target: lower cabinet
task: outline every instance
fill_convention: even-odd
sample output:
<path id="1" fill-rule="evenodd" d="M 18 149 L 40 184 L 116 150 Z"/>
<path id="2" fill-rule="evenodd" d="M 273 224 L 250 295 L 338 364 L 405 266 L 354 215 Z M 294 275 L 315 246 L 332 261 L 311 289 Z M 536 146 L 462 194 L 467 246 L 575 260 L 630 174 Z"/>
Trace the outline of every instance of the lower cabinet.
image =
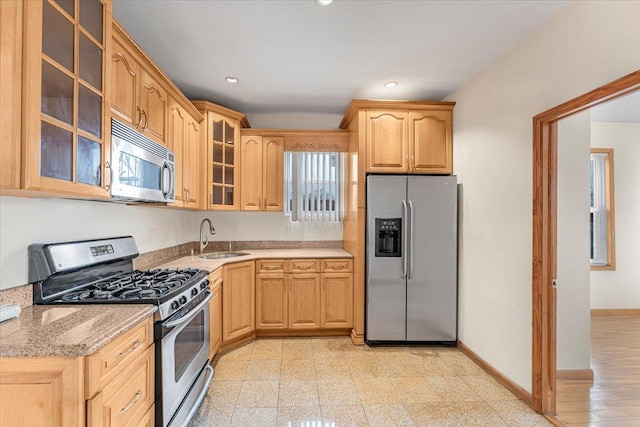
<path id="1" fill-rule="evenodd" d="M 212 293 L 212 297 L 209 304 L 210 310 L 210 351 L 209 358 L 212 360 L 222 343 L 222 273 L 221 269 L 219 269 L 209 275 L 210 287 Z"/>
<path id="2" fill-rule="evenodd" d="M 286 275 L 283 273 L 274 273 L 262 274 L 258 273 L 256 276 L 256 329 L 286 329 L 288 326 L 288 287 Z"/>
<path id="3" fill-rule="evenodd" d="M 320 303 L 320 327 L 325 328 L 348 328 L 352 326 L 353 312 L 353 280 L 352 273 L 322 273 L 321 281 L 322 285 Z"/>
<path id="4" fill-rule="evenodd" d="M 248 334 L 255 330 L 255 270 L 254 261 L 247 261 L 223 266 L 222 301 L 222 310 L 223 314 L 222 331 L 222 343 Z"/>
<path id="5" fill-rule="evenodd" d="M 299 274 L 289 274 L 290 289 L 289 294 L 289 329 L 316 329 L 320 327 L 320 275 L 317 273 L 303 273 Z"/>

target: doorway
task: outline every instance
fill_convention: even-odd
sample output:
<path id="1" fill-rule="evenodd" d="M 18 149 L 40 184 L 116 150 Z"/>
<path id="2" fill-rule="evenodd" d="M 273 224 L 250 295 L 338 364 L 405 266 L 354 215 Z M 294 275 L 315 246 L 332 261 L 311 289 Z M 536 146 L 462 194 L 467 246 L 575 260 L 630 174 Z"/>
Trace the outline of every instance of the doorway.
<path id="1" fill-rule="evenodd" d="M 552 415 L 556 413 L 556 338 L 557 294 L 556 290 L 557 260 L 557 154 L 558 132 L 557 125 L 559 120 L 640 89 L 640 70 L 628 75 L 572 100 L 539 114 L 533 118 L 533 206 L 532 297 L 533 304 L 532 311 L 532 408 L 539 412 Z"/>

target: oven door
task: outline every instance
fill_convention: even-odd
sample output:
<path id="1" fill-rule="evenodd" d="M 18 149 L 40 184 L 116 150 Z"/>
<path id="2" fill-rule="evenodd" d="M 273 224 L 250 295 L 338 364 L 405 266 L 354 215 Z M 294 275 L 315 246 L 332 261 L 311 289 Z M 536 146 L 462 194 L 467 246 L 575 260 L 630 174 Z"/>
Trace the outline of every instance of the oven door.
<path id="1" fill-rule="evenodd" d="M 209 320 L 209 302 L 212 296 L 211 292 L 207 291 L 203 300 L 186 313 L 178 313 L 161 323 L 162 336 L 160 343 L 160 350 L 156 376 L 162 383 L 157 385 L 160 390 L 162 426 L 168 426 L 179 407 L 181 413 L 186 410 L 180 406 L 190 392 L 198 394 L 202 390 L 191 390 L 208 361 L 210 337 Z M 187 399 L 194 407 L 200 404 L 192 399 Z M 190 414 L 190 408 L 186 408 Z"/>

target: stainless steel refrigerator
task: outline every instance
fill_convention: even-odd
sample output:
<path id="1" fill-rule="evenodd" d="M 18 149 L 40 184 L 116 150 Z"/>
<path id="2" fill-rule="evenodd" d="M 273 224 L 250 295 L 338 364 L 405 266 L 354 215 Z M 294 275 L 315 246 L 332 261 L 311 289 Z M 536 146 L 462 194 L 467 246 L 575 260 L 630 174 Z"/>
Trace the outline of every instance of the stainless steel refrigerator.
<path id="1" fill-rule="evenodd" d="M 457 338 L 457 185 L 455 176 L 421 176 L 371 175 L 367 178 L 367 238 L 366 313 L 365 338 L 370 344 L 395 342 L 436 343 L 454 343 Z"/>

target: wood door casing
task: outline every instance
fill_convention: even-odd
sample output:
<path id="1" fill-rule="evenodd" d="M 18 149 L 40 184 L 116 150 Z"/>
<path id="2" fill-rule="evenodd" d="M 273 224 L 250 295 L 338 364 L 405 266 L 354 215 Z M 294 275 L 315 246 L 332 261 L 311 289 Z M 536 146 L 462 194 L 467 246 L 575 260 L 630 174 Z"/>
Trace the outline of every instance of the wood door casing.
<path id="1" fill-rule="evenodd" d="M 242 136 L 241 141 L 241 177 L 240 188 L 241 210 L 249 210 L 258 211 L 262 210 L 262 198 L 263 162 L 263 137 Z"/>
<path id="2" fill-rule="evenodd" d="M 276 273 L 262 274 L 258 273 L 256 276 L 256 329 L 285 329 L 288 325 L 288 299 L 287 278 L 285 274 L 281 273 Z"/>
<path id="3" fill-rule="evenodd" d="M 409 124 L 410 128 L 409 139 L 409 145 L 411 172 L 418 173 L 452 174 L 452 127 L 450 111 L 421 111 L 409 113 Z"/>
<path id="4" fill-rule="evenodd" d="M 139 104 L 142 111 L 142 116 L 139 128 L 142 133 L 159 143 L 165 145 L 165 132 L 167 108 L 167 92 L 157 81 L 153 76 L 143 69 L 142 73 L 140 89 L 140 99 Z"/>
<path id="5" fill-rule="evenodd" d="M 284 151 L 284 137 L 263 137 L 263 152 L 262 157 L 263 161 L 262 176 L 262 188 L 263 210 L 268 211 L 283 211 L 283 199 Z"/>
<path id="6" fill-rule="evenodd" d="M 141 67 L 137 61 L 126 50 L 116 39 L 113 39 L 113 47 L 111 73 L 111 111 L 117 116 L 116 119 L 124 122 L 137 129 L 140 122 L 141 114 L 138 104 L 138 90 L 140 85 L 141 71 Z"/>
<path id="7" fill-rule="evenodd" d="M 321 277 L 321 310 L 320 327 L 325 328 L 350 328 L 353 324 L 353 273 L 323 273 Z"/>
<path id="8" fill-rule="evenodd" d="M 223 342 L 248 334 L 255 330 L 255 270 L 254 261 L 247 261 L 223 266 L 223 273 L 222 296 L 223 298 Z"/>
<path id="9" fill-rule="evenodd" d="M 406 111 L 367 111 L 366 116 L 366 128 L 367 172 L 408 172 L 407 134 L 408 130 L 407 122 L 408 115 Z"/>
<path id="10" fill-rule="evenodd" d="M 316 329 L 320 327 L 320 273 L 303 273 L 299 274 L 289 274 L 289 296 L 288 325 L 290 329 Z"/>

